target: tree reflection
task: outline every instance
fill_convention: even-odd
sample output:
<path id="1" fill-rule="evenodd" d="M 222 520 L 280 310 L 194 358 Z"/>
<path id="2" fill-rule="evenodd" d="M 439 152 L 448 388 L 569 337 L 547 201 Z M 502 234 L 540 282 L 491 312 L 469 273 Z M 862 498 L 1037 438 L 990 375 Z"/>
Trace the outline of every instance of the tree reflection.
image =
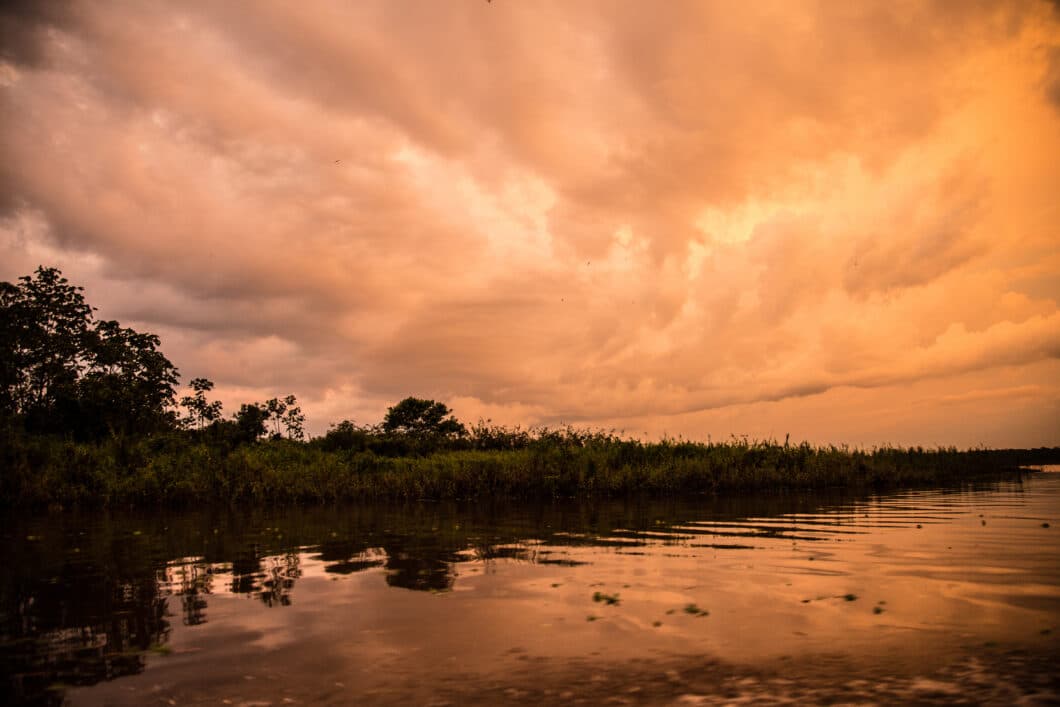
<path id="1" fill-rule="evenodd" d="M 195 626 L 206 622 L 206 612 L 207 604 L 205 596 L 212 593 L 214 575 L 213 568 L 201 562 L 180 562 L 168 567 L 158 575 L 158 581 L 163 588 L 170 588 L 170 592 L 178 595 L 181 602 L 183 625 Z"/>
<path id="2" fill-rule="evenodd" d="M 302 575 L 299 554 L 291 552 L 281 556 L 274 556 L 267 558 L 264 576 L 258 595 L 267 606 L 288 606 L 291 601 L 291 594 L 296 579 Z"/>
<path id="3" fill-rule="evenodd" d="M 219 591 L 253 597 L 266 607 L 290 606 L 307 561 L 316 562 L 332 577 L 376 571 L 386 586 L 415 591 L 449 591 L 455 586 L 460 563 L 490 564 L 512 561 L 576 565 L 575 559 L 551 557 L 537 545 L 546 541 L 551 547 L 587 545 L 629 548 L 642 530 L 657 532 L 692 518 L 723 519 L 812 510 L 826 502 L 820 493 L 811 498 L 700 500 L 692 507 L 675 502 L 652 503 L 568 504 L 517 507 L 423 504 L 394 508 L 293 509 L 269 515 L 265 510 L 241 515 L 215 510 L 169 516 L 77 516 L 13 517 L 3 526 L 0 550 L 0 664 L 5 690 L 18 703 L 61 704 L 63 685 L 86 685 L 144 671 L 146 652 L 169 642 L 171 617 L 179 612 L 183 626 L 196 627 L 208 622 L 208 598 Z"/>
<path id="4" fill-rule="evenodd" d="M 0 630 L 0 662 L 8 673 L 6 681 L 14 703 L 61 704 L 62 698 L 61 685 L 90 685 L 100 681 L 141 672 L 145 666 L 145 651 L 167 642 L 170 632 L 166 599 L 152 573 L 130 576 L 101 572 L 89 574 L 92 581 L 80 573 L 85 567 L 65 565 L 53 576 L 19 576 L 15 584 L 4 582 L 3 621 Z"/>

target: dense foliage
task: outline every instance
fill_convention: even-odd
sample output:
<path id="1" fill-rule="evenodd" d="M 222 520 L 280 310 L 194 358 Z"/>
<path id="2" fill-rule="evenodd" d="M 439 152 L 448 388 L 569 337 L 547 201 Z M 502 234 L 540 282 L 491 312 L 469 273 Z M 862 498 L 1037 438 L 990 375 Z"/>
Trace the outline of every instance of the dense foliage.
<path id="1" fill-rule="evenodd" d="M 139 436 L 170 428 L 175 424 L 171 408 L 179 372 L 159 350 L 159 337 L 124 328 L 116 321 L 94 320 L 92 308 L 83 301 L 82 288 L 73 286 L 55 268 L 38 268 L 34 276 L 21 277 L 18 284 L 0 283 L 0 418 L 33 434 L 58 433 L 83 441 Z"/>
<path id="2" fill-rule="evenodd" d="M 305 442 L 305 417 L 293 395 L 245 404 L 227 420 L 220 402 L 209 400 L 214 383 L 202 377 L 190 380 L 190 394 L 176 400 L 177 370 L 158 349 L 159 337 L 124 328 L 114 321 L 96 320 L 81 293 L 54 268 L 42 268 L 14 283 L 0 283 L 0 504 L 144 504 L 231 501 L 325 501 L 360 498 L 467 498 L 487 495 L 513 497 L 710 493 L 727 490 L 950 483 L 1028 464 L 1060 462 L 1060 450 L 850 449 L 735 439 L 718 445 L 669 440 L 647 443 L 607 433 L 564 428 L 506 428 L 482 422 L 467 428 L 439 401 L 410 397 L 389 408 L 381 424 L 361 426 L 347 419 L 331 427 L 325 435 Z"/>
<path id="3" fill-rule="evenodd" d="M 0 460 L 4 473 L 0 500 L 33 504 L 185 504 L 207 502 L 324 502 L 370 498 L 421 499 L 603 497 L 633 494 L 680 495 L 747 490 L 783 490 L 836 487 L 869 488 L 962 483 L 1016 470 L 1022 464 L 1056 463 L 1060 450 L 875 449 L 871 451 L 736 440 L 716 445 L 667 440 L 651 443 L 566 431 L 545 430 L 527 434 L 526 444 L 513 448 L 499 448 L 472 437 L 426 454 L 394 454 L 388 437 L 368 434 L 366 449 L 329 449 L 323 437 L 306 443 L 278 438 L 234 445 L 225 438 L 203 438 L 192 442 L 185 434 L 148 438 L 124 449 L 112 443 L 87 444 L 28 437 L 3 449 Z"/>

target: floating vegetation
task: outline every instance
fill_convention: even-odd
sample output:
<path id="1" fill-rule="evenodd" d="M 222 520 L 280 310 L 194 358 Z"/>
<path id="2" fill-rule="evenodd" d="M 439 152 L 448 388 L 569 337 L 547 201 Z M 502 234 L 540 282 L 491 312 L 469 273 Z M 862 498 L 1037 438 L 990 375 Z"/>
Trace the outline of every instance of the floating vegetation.
<path id="1" fill-rule="evenodd" d="M 598 591 L 594 593 L 592 598 L 594 602 L 602 602 L 608 605 L 616 605 L 620 603 L 619 594 L 607 594 Z"/>
<path id="2" fill-rule="evenodd" d="M 589 622 L 594 622 L 601 618 L 591 614 L 586 617 L 586 621 Z"/>
<path id="3" fill-rule="evenodd" d="M 566 567 L 576 567 L 591 564 L 590 562 L 567 559 L 536 558 L 536 564 L 559 566 Z"/>
<path id="4" fill-rule="evenodd" d="M 709 616 L 709 611 L 700 608 L 694 603 L 689 603 L 684 607 L 683 611 L 687 614 L 696 616 L 701 617 Z"/>
<path id="5" fill-rule="evenodd" d="M 844 594 L 842 597 L 845 601 L 850 602 L 856 601 L 859 597 L 855 594 L 851 593 Z"/>
<path id="6" fill-rule="evenodd" d="M 884 610 L 881 606 L 876 606 L 874 607 L 873 608 L 873 614 L 877 614 L 875 615 L 881 614 L 885 611 Z"/>

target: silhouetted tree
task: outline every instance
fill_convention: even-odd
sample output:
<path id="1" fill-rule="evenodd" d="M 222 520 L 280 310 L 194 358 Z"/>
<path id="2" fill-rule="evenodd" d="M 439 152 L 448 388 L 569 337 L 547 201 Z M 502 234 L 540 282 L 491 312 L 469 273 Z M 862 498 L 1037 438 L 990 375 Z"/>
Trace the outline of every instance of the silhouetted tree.
<path id="1" fill-rule="evenodd" d="M 0 403 L 7 414 L 27 415 L 52 408 L 61 392 L 75 384 L 84 366 L 84 356 L 92 314 L 81 293 L 83 288 L 70 285 L 58 269 L 39 267 L 33 276 L 20 276 L 18 284 L 0 282 Z"/>
<path id="2" fill-rule="evenodd" d="M 305 416 L 302 412 L 300 407 L 296 405 L 296 399 L 294 395 L 290 395 L 285 398 L 287 409 L 282 421 L 289 439 L 303 440 L 305 435 L 304 430 Z"/>
<path id="3" fill-rule="evenodd" d="M 117 321 L 98 321 L 87 337 L 86 351 L 88 364 L 74 391 L 77 402 L 77 419 L 68 421 L 73 428 L 83 430 L 82 437 L 97 438 L 104 432 L 114 437 L 151 432 L 173 426 L 173 415 L 169 410 L 174 401 L 174 387 L 178 381 L 177 371 L 158 349 L 161 340 L 156 336 L 121 327 Z"/>
<path id="4" fill-rule="evenodd" d="M 218 401 L 209 402 L 206 398 L 206 393 L 214 388 L 214 383 L 206 378 L 194 378 L 189 385 L 195 395 L 182 397 L 179 404 L 187 410 L 187 414 L 182 421 L 186 427 L 201 430 L 208 424 L 220 418 L 222 411 L 222 403 Z"/>
<path id="5" fill-rule="evenodd" d="M 344 420 L 331 426 L 322 438 L 317 441 L 320 447 L 328 451 L 347 450 L 363 451 L 368 448 L 370 439 L 377 432 L 372 428 L 360 427 L 350 420 Z"/>
<path id="6" fill-rule="evenodd" d="M 173 387 L 178 379 L 178 371 L 158 349 L 159 337 L 121 327 L 117 321 L 93 321 L 92 308 L 84 302 L 81 288 L 71 285 L 56 268 L 39 267 L 33 275 L 19 278 L 18 284 L 0 282 L 0 417 L 17 418 L 29 432 L 63 432 L 79 438 L 120 437 L 132 432 L 147 433 L 172 424 Z"/>
<path id="7" fill-rule="evenodd" d="M 271 420 L 273 427 L 273 436 L 277 438 L 281 437 L 281 427 L 286 431 L 288 439 L 304 440 L 304 427 L 305 417 L 300 408 L 294 395 L 289 395 L 282 399 L 274 398 L 267 400 L 264 404 L 267 420 Z"/>
<path id="8" fill-rule="evenodd" d="M 409 397 L 389 408 L 382 424 L 383 432 L 411 435 L 419 437 L 439 437 L 448 438 L 465 436 L 466 432 L 465 426 L 453 417 L 449 408 L 442 403 L 431 400 Z"/>
<path id="9" fill-rule="evenodd" d="M 262 405 L 255 403 L 246 403 L 241 406 L 239 411 L 233 416 L 238 432 L 239 442 L 250 443 L 257 440 L 267 432 L 265 424 L 268 414 L 266 410 Z"/>

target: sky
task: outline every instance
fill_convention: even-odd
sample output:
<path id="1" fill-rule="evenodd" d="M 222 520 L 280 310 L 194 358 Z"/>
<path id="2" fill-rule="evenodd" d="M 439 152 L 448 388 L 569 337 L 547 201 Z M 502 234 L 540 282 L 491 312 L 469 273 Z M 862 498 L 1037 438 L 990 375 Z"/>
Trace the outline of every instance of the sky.
<path id="1" fill-rule="evenodd" d="M 411 395 L 442 400 L 465 422 L 596 427 L 635 436 L 725 440 L 732 435 L 854 445 L 1060 446 L 1060 3 L 1042 1 L 820 2 L 409 0 L 202 2 L 7 0 L 0 12 L 0 280 L 12 280 L 42 265 L 59 267 L 104 317 L 157 335 L 184 379 L 208 377 L 229 414 L 242 402 L 295 393 L 317 435 L 341 419 L 374 424 L 395 401 Z"/>

